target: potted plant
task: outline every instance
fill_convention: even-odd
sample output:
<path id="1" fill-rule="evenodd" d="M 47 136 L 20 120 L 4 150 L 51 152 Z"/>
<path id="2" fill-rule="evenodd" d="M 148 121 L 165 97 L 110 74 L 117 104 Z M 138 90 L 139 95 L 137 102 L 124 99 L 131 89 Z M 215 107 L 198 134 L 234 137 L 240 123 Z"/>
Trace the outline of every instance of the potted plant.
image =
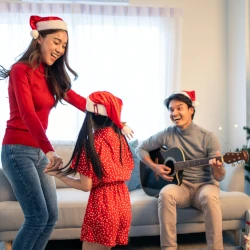
<path id="1" fill-rule="evenodd" d="M 246 150 L 250 156 L 250 128 L 246 126 L 244 126 L 243 129 L 246 130 L 248 144 L 244 146 L 244 150 Z M 247 173 L 247 176 L 246 174 L 245 178 L 249 183 L 250 181 L 250 175 L 249 177 L 250 173 L 249 175 L 250 171 L 250 160 L 249 158 L 248 162 L 245 163 L 245 169 Z"/>
<path id="2" fill-rule="evenodd" d="M 245 150 L 247 151 L 249 155 L 250 156 L 250 127 L 244 126 L 243 129 L 246 130 L 247 138 L 246 138 L 248 142 L 247 145 L 243 145 L 241 149 L 236 149 L 236 151 L 240 151 Z M 245 170 L 245 179 L 247 183 L 248 187 L 250 184 L 250 157 L 249 158 L 249 160 L 244 164 Z"/>

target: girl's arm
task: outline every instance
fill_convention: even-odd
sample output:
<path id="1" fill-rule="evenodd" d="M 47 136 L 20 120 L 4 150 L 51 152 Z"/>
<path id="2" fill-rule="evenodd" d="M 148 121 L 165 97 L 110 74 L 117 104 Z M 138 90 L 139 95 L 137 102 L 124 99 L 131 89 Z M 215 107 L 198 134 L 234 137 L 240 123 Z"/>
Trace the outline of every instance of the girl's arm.
<path id="1" fill-rule="evenodd" d="M 76 178 L 65 174 L 58 171 L 55 171 L 49 172 L 47 168 L 44 172 L 52 176 L 54 176 L 62 181 L 67 185 L 73 188 L 81 190 L 87 192 L 91 190 L 92 188 L 92 179 L 85 176 L 81 174 L 80 173 L 80 178 Z"/>
<path id="2" fill-rule="evenodd" d="M 67 92 L 67 93 L 65 98 L 63 99 L 80 110 L 84 112 L 86 111 L 86 98 L 83 97 L 78 94 L 71 89 Z"/>

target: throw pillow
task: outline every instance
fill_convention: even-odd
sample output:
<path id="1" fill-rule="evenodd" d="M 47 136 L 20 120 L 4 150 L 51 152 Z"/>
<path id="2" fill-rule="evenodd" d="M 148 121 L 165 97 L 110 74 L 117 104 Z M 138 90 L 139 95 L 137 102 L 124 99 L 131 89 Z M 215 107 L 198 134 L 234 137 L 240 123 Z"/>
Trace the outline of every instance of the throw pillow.
<path id="1" fill-rule="evenodd" d="M 134 163 L 134 168 L 132 172 L 130 180 L 126 182 L 126 184 L 128 187 L 129 191 L 130 191 L 141 188 L 140 177 L 139 167 L 140 161 L 136 154 L 135 155 L 135 150 L 138 145 L 138 140 L 136 139 L 137 140 L 128 141 L 129 146 L 133 155 Z"/>

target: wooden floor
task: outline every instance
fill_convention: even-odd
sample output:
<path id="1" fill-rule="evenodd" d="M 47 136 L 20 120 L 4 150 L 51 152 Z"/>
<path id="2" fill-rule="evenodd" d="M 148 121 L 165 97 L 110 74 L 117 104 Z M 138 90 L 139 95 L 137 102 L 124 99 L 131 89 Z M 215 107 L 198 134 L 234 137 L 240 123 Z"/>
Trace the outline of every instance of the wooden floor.
<path id="1" fill-rule="evenodd" d="M 112 249 L 117 250 L 160 250 L 160 240 L 159 235 L 155 237 L 145 237 L 131 238 L 128 246 L 118 246 Z M 205 234 L 203 232 L 198 234 L 192 234 L 178 235 L 177 242 L 178 240 L 178 250 L 205 250 L 206 246 Z M 82 243 L 78 240 L 69 240 L 65 241 L 61 240 L 59 241 L 49 241 L 48 246 L 47 244 L 46 250 L 53 250 L 57 249 L 64 250 L 81 250 Z M 240 250 L 241 248 L 237 246 L 230 232 L 224 232 L 223 236 L 224 244 L 224 250 Z M 0 250 L 5 250 L 4 244 L 0 242 Z"/>

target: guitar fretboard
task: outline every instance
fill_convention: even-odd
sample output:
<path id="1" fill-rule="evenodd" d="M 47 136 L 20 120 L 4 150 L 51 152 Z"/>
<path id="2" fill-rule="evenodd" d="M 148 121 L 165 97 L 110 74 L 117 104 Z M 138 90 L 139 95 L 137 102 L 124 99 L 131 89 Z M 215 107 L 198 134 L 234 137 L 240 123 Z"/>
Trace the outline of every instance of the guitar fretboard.
<path id="1" fill-rule="evenodd" d="M 183 170 L 191 167 L 204 166 L 209 165 L 209 160 L 215 158 L 217 159 L 215 160 L 218 160 L 222 162 L 222 156 L 220 156 L 216 157 L 206 158 L 194 160 L 190 160 L 179 162 L 175 162 L 174 165 L 175 171 Z"/>

